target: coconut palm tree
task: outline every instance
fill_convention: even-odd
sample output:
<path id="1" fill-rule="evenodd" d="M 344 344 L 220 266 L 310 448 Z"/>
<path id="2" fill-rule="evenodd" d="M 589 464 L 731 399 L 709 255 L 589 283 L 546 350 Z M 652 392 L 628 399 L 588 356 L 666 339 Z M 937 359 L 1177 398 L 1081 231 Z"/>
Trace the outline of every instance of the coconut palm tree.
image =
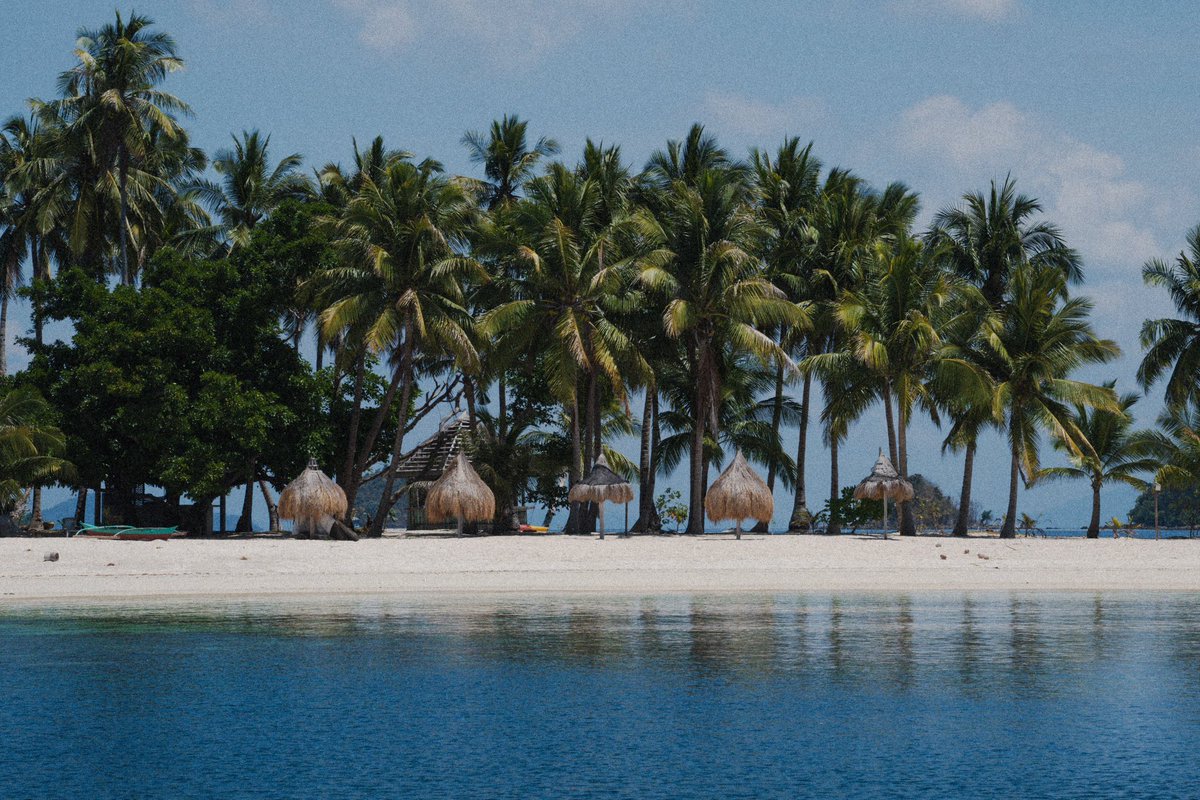
<path id="1" fill-rule="evenodd" d="M 659 248 L 644 259 L 639 280 L 645 287 L 667 299 L 663 322 L 666 335 L 683 343 L 694 394 L 689 476 L 691 489 L 688 533 L 703 531 L 704 455 L 705 433 L 719 435 L 719 404 L 721 396 L 720 352 L 748 352 L 768 363 L 779 358 L 790 364 L 788 356 L 764 330 L 782 325 L 799 326 L 807 323 L 807 307 L 790 301 L 779 289 L 764 278 L 756 255 L 762 234 L 749 202 L 748 188 L 740 169 L 714 168 L 701 171 L 689 182 L 679 178 L 657 188 L 652 200 L 653 217 L 647 231 Z"/>
<path id="2" fill-rule="evenodd" d="M 158 87 L 169 74 L 183 68 L 173 38 L 165 32 L 152 31 L 152 19 L 135 14 L 126 19 L 118 12 L 114 22 L 95 30 L 81 29 L 76 47 L 77 65 L 61 74 L 58 82 L 63 98 L 53 105 L 55 116 L 67 123 L 69 136 L 88 165 L 81 180 L 88 185 L 88 194 L 101 193 L 105 175 L 115 176 L 119 213 L 120 270 L 123 283 L 133 283 L 129 254 L 130 177 L 146 157 L 154 130 L 167 139 L 183 135 L 175 115 L 191 113 L 187 104 Z M 76 213 L 76 227 L 87 224 L 86 215 L 102 213 L 93 206 L 103 198 L 93 198 L 90 203 L 81 203 Z"/>
<path id="3" fill-rule="evenodd" d="M 1036 479 L 1081 479 L 1089 481 L 1092 491 L 1092 509 L 1086 538 L 1099 538 L 1101 511 L 1101 490 L 1105 484 L 1119 482 L 1144 491 L 1149 484 L 1137 474 L 1156 472 L 1160 463 L 1155 457 L 1155 439 L 1149 431 L 1133 431 L 1133 419 L 1129 412 L 1139 399 L 1137 394 L 1127 393 L 1119 396 L 1117 409 L 1095 409 L 1077 405 L 1072 411 L 1074 425 L 1084 436 L 1089 447 L 1083 450 L 1059 439 L 1054 439 L 1054 447 L 1068 454 L 1070 465 L 1040 469 Z M 1111 381 L 1103 385 L 1111 391 L 1116 383 Z"/>
<path id="4" fill-rule="evenodd" d="M 1071 283 L 1082 279 L 1081 261 L 1077 253 L 1067 246 L 1058 228 L 1046 221 L 1036 222 L 1032 218 L 1043 210 L 1037 199 L 1017 193 L 1015 182 L 1009 177 L 1000 185 L 992 181 L 987 195 L 977 192 L 963 195 L 961 206 L 941 209 L 936 216 L 927 237 L 944 254 L 949 268 L 978 288 L 991 308 L 998 311 L 1007 299 L 1009 284 L 1015 271 L 1025 265 L 1057 270 Z M 954 423 L 945 444 L 951 448 L 964 451 L 964 471 L 954 535 L 966 536 L 971 498 L 973 470 L 979 433 L 993 420 L 989 409 L 973 405 L 961 397 L 951 397 L 947 406 Z M 967 337 L 974 335 L 978 329 L 965 331 Z"/>
<path id="5" fill-rule="evenodd" d="M 301 171 L 303 159 L 299 153 L 288 154 L 272 167 L 269 150 L 270 138 L 256 130 L 233 137 L 233 148 L 218 151 L 211 165 L 221 177 L 220 183 L 205 182 L 198 185 L 199 194 L 221 221 L 230 251 L 248 244 L 251 231 L 286 199 L 305 197 L 312 188 Z"/>
<path id="6" fill-rule="evenodd" d="M 65 448 L 64 435 L 55 427 L 45 423 L 50 414 L 49 406 L 37 393 L 29 389 L 12 389 L 0 394 L 0 514 L 8 515 L 19 511 L 31 485 L 38 486 L 70 475 L 70 464 L 61 457 Z"/>
<path id="7" fill-rule="evenodd" d="M 987 378 L 943 338 L 940 331 L 960 326 L 959 317 L 978 319 L 977 312 L 982 303 L 971 303 L 977 291 L 943 268 L 936 252 L 929 253 L 918 240 L 904 236 L 878 242 L 862 264 L 863 274 L 856 287 L 845 292 L 837 303 L 836 318 L 846 333 L 846 349 L 813 357 L 813 363 L 840 359 L 853 362 L 876 380 L 888 424 L 889 449 L 897 454 L 896 467 L 905 481 L 909 479 L 907 433 L 914 406 L 920 405 L 936 415 L 936 384 L 957 395 L 972 395 L 981 402 L 989 396 Z M 900 503 L 900 535 L 915 535 L 915 521 L 908 502 Z M 893 404 L 897 419 L 892 422 Z"/>
<path id="8" fill-rule="evenodd" d="M 440 164 L 428 160 L 418 164 L 396 159 L 383 170 L 378 181 L 365 177 L 362 188 L 339 214 L 323 219 L 342 264 L 316 279 L 329 303 L 320 317 L 327 338 L 344 332 L 371 353 L 391 356 L 393 376 L 363 446 L 355 438 L 348 443 L 351 468 L 341 477 L 351 507 L 370 452 L 397 395 L 402 421 L 407 413 L 414 388 L 414 368 L 418 354 L 448 354 L 470 369 L 477 368 L 477 355 L 465 328 L 470 323 L 464 306 L 463 282 L 486 277 L 477 263 L 461 255 L 476 212 L 471 196 L 460 184 L 446 177 Z M 387 469 L 382 504 L 371 524 L 370 533 L 378 536 L 392 503 L 395 473 Z M 398 424 L 389 464 L 396 462 L 402 451 L 405 423 Z"/>
<path id="9" fill-rule="evenodd" d="M 1161 379 L 1166 378 L 1165 400 L 1170 408 L 1179 409 L 1198 398 L 1197 389 L 1200 384 L 1200 225 L 1187 233 L 1187 249 L 1179 253 L 1172 265 L 1157 258 L 1143 265 L 1143 280 L 1148 285 L 1166 289 L 1180 317 L 1145 320 L 1141 330 L 1141 344 L 1146 351 L 1137 373 L 1139 384 L 1147 390 Z"/>
<path id="10" fill-rule="evenodd" d="M 1073 457 L 1095 456 L 1071 409 L 1076 406 L 1115 412 L 1120 408 L 1113 389 L 1070 379 L 1069 375 L 1082 366 L 1104 363 L 1119 355 L 1119 348 L 1113 341 L 1097 337 L 1088 319 L 1092 306 L 1086 299 L 1065 297 L 1064 278 L 1060 270 L 1027 265 L 1014 271 L 1009 285 L 1009 298 L 1002 312 L 984 322 L 984 344 L 980 354 L 981 363 L 995 382 L 993 407 L 995 416 L 1004 418 L 1010 446 L 1011 460 L 1008 508 L 1001 532 L 1002 539 L 1015 537 L 1019 478 L 1023 474 L 1031 484 L 1040 472 L 1038 449 L 1040 431 L 1044 429 Z"/>
<path id="11" fill-rule="evenodd" d="M 467 148 L 471 161 L 483 167 L 486 178 L 481 184 L 481 200 L 485 208 L 490 211 L 513 202 L 519 197 L 524 184 L 535 176 L 535 171 L 540 161 L 559 152 L 559 146 L 553 139 L 542 137 L 530 146 L 527 136 L 528 123 L 516 116 L 505 115 L 502 119 L 493 121 L 488 133 L 472 132 L 465 133 L 461 141 Z"/>

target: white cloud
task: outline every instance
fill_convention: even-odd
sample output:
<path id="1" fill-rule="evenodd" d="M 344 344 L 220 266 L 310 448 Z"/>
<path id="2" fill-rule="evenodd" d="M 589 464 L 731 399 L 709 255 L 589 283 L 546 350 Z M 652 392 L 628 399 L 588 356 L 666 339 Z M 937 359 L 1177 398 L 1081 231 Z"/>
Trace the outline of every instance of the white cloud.
<path id="1" fill-rule="evenodd" d="M 1166 220 L 1161 196 L 1145 183 L 1128 175 L 1123 160 L 1116 154 L 1077 139 L 1008 102 L 997 102 L 974 109 L 953 96 L 934 96 L 915 105 L 903 113 L 897 135 L 901 149 L 935 167 L 941 179 L 960 181 L 962 187 L 980 186 L 982 180 L 1012 173 L 1022 190 L 1041 198 L 1048 217 L 1061 226 L 1071 244 L 1081 250 L 1087 259 L 1122 271 L 1164 251 L 1156 229 Z"/>
<path id="2" fill-rule="evenodd" d="M 730 92 L 711 91 L 706 94 L 704 104 L 704 118 L 711 121 L 718 130 L 727 130 L 758 137 L 775 137 L 787 134 L 799 135 L 823 120 L 827 114 L 826 106 L 821 99 L 812 97 L 794 97 L 778 103 L 771 103 Z"/>
<path id="3" fill-rule="evenodd" d="M 981 19 L 990 22 L 997 22 L 1014 16 L 1019 10 L 1019 0 L 894 0 L 892 7 L 896 12 L 908 14 L 915 13 L 927 15 L 949 14 L 964 17 Z"/>
<path id="4" fill-rule="evenodd" d="M 519 65 L 533 63 L 549 52 L 560 48 L 591 26 L 602 25 L 635 12 L 644 7 L 634 0 L 445 0 L 429 3 L 412 0 L 332 0 L 335 6 L 346 11 L 360 23 L 359 40 L 372 48 L 388 51 L 403 50 L 426 37 L 473 49 L 481 49 L 496 62 Z M 665 0 L 673 4 L 685 0 Z"/>

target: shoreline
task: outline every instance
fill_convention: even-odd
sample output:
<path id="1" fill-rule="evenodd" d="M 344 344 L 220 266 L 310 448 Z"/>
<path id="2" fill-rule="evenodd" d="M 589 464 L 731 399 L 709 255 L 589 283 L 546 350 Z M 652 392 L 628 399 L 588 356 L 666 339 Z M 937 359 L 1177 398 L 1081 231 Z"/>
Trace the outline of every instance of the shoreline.
<path id="1" fill-rule="evenodd" d="M 185 540 L 142 542 L 84 539 L 0 538 L 0 605 L 173 598 L 254 599 L 317 596 L 539 594 L 625 595 L 711 593 L 1097 592 L 1101 591 L 1200 592 L 1200 549 L 1178 541 L 919 537 L 887 540 L 847 537 L 745 535 L 741 541 L 720 534 L 701 537 L 648 536 L 627 539 L 586 537 L 385 538 L 354 543 L 281 539 Z M 49 551 L 59 553 L 58 561 L 43 561 Z"/>

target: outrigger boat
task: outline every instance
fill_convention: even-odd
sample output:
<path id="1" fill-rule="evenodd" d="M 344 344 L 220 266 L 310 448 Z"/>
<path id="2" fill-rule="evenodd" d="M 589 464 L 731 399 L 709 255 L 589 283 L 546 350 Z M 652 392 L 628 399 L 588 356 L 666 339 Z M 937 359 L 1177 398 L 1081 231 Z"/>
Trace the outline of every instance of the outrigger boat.
<path id="1" fill-rule="evenodd" d="M 185 537 L 187 533 L 178 531 L 176 527 L 141 528 L 123 525 L 96 526 L 84 523 L 74 535 L 96 538 L 142 541 L 162 540 Z"/>

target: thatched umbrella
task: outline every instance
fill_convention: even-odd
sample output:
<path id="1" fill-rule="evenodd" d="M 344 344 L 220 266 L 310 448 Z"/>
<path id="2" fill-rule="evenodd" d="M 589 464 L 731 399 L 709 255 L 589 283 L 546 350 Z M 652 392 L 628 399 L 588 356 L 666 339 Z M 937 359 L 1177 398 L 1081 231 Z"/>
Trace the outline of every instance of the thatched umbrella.
<path id="1" fill-rule="evenodd" d="M 297 535 L 318 538 L 328 536 L 337 519 L 345 514 L 348 508 L 346 495 L 342 489 L 320 470 L 315 459 L 310 459 L 307 468 L 294 480 L 285 487 L 279 498 L 278 511 L 281 518 L 295 520 L 294 530 Z"/>
<path id="2" fill-rule="evenodd" d="M 714 481 L 705 498 L 705 507 L 707 515 L 712 521 L 734 520 L 736 538 L 741 539 L 741 520 L 752 517 L 760 522 L 769 522 L 773 516 L 774 506 L 772 493 L 760 476 L 752 470 L 739 449 L 731 465 Z"/>
<path id="3" fill-rule="evenodd" d="M 478 522 L 492 519 L 495 514 L 495 498 L 493 493 L 472 466 L 464 453 L 460 451 L 438 479 L 431 484 L 427 492 L 426 503 L 427 516 L 430 521 L 439 522 L 454 516 L 457 521 L 456 535 L 461 536 L 464 521 Z"/>
<path id="4" fill-rule="evenodd" d="M 604 502 L 627 503 L 633 499 L 634 493 L 631 485 L 608 467 L 606 457 L 601 453 L 590 473 L 571 488 L 568 497 L 569 502 L 576 503 L 590 502 L 598 504 L 599 514 L 599 528 L 600 538 L 604 539 Z"/>
<path id="5" fill-rule="evenodd" d="M 887 500 L 890 498 L 899 502 L 910 501 L 914 496 L 914 491 L 911 483 L 901 477 L 889 458 L 881 452 L 870 473 L 854 490 L 854 499 L 883 500 L 883 537 L 887 539 Z"/>

